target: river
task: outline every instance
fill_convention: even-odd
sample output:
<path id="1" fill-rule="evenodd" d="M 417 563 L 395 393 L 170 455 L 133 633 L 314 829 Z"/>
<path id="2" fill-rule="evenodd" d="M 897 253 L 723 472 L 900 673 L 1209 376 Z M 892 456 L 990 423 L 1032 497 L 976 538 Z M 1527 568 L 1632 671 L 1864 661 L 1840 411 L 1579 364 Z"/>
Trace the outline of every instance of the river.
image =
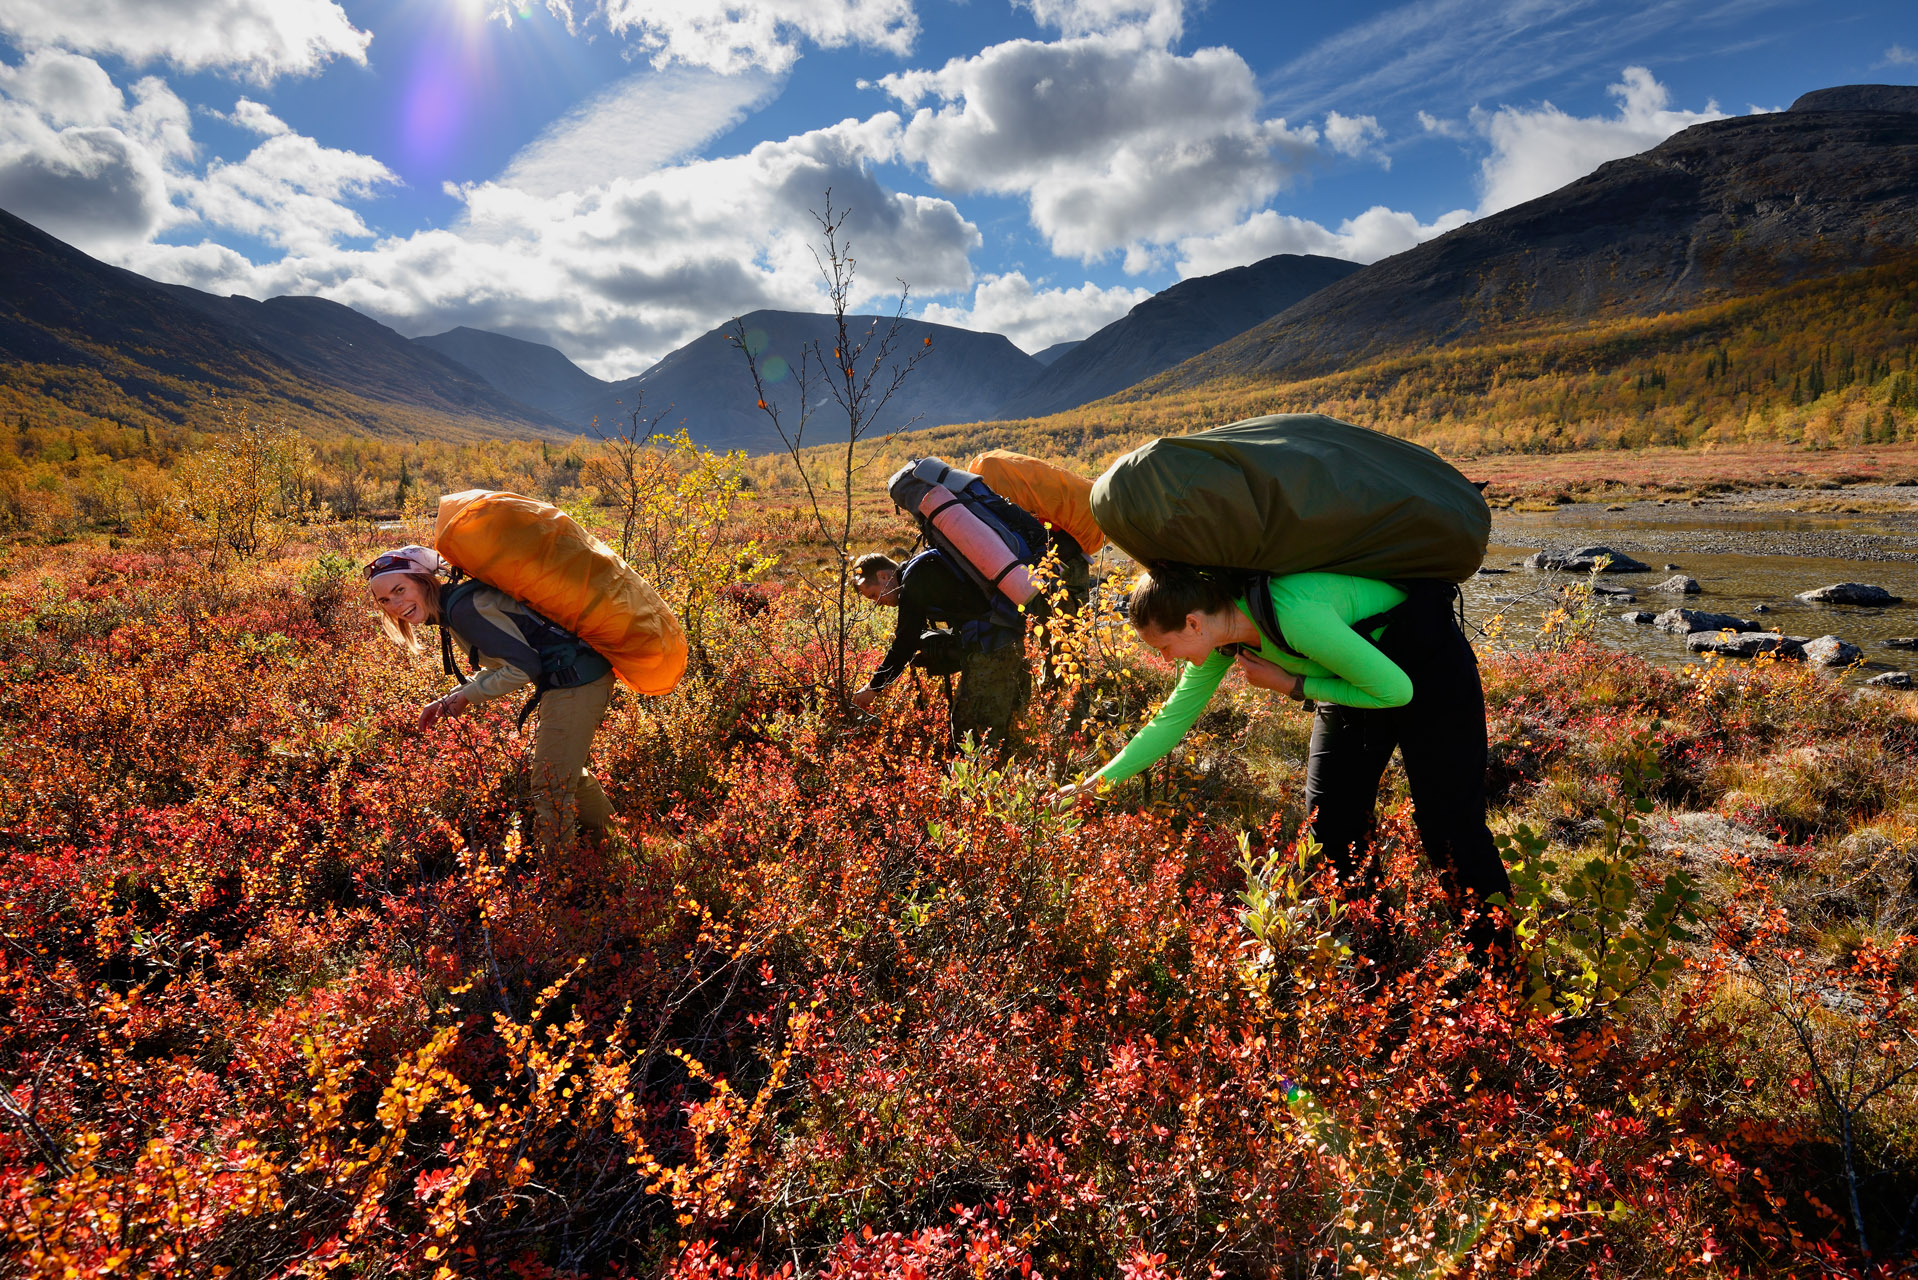
<path id="1" fill-rule="evenodd" d="M 1887 639 L 1918 635 L 1918 489 L 1864 486 L 1840 491 L 1772 490 L 1692 503 L 1643 501 L 1616 505 L 1574 504 L 1543 512 L 1495 511 L 1487 568 L 1508 572 L 1482 575 L 1465 585 L 1468 618 L 1481 625 L 1494 613 L 1505 612 L 1507 632 L 1533 631 L 1564 576 L 1523 569 L 1516 564 L 1534 552 L 1602 544 L 1652 565 L 1651 572 L 1601 575 L 1600 584 L 1635 589 L 1637 600 L 1603 600 L 1597 639 L 1667 665 L 1702 660 L 1686 650 L 1683 638 L 1646 625 L 1622 622 L 1619 615 L 1631 609 L 1655 613 L 1679 606 L 1735 615 L 1795 636 L 1837 635 L 1864 650 L 1865 666 L 1852 677 L 1860 679 L 1892 669 L 1918 674 L 1918 652 L 1886 647 Z M 1906 602 L 1884 608 L 1811 604 L 1794 599 L 1797 593 L 1839 582 L 1880 585 Z M 1667 595 L 1650 589 L 1677 573 L 1694 578 L 1704 590 L 1696 596 Z"/>

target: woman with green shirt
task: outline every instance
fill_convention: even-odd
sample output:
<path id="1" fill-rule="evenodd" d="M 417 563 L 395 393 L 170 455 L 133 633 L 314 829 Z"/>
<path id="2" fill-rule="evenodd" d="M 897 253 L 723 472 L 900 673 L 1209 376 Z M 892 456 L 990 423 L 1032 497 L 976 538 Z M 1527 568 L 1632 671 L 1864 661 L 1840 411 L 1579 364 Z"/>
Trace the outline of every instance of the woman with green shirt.
<path id="1" fill-rule="evenodd" d="M 1486 720 L 1475 654 L 1451 615 L 1454 590 L 1449 583 L 1395 584 L 1331 573 L 1304 573 L 1267 578 L 1278 636 L 1264 635 L 1247 606 L 1244 580 L 1184 567 L 1165 567 L 1142 580 L 1131 596 L 1129 618 L 1144 644 L 1187 666 L 1166 704 L 1115 758 L 1085 780 L 1061 789 L 1055 796 L 1067 800 L 1133 776 L 1167 754 L 1193 726 L 1229 670 L 1238 668 L 1249 683 L 1317 704 L 1307 766 L 1306 803 L 1314 835 L 1345 882 L 1367 893 L 1377 888 L 1377 867 L 1365 859 L 1380 779 L 1395 747 L 1403 758 L 1420 838 L 1456 905 L 1479 907 L 1492 895 L 1512 891 L 1485 820 Z M 1509 932 L 1482 915 L 1469 934 L 1474 949 L 1510 948 Z"/>

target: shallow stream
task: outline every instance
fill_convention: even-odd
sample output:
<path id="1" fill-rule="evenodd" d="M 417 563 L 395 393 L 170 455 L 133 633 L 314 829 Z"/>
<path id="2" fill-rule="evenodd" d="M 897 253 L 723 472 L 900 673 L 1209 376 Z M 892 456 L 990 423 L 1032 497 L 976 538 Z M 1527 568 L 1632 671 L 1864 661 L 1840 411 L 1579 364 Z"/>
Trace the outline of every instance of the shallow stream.
<path id="1" fill-rule="evenodd" d="M 1636 502 L 1614 511 L 1592 504 L 1568 505 L 1549 512 L 1496 512 L 1486 567 L 1508 571 L 1479 577 L 1466 584 L 1467 616 L 1478 624 L 1502 609 L 1509 633 L 1533 631 L 1567 576 L 1523 569 L 1517 563 L 1534 552 L 1602 544 L 1652 565 L 1648 573 L 1604 573 L 1600 585 L 1634 589 L 1636 602 L 1614 597 L 1600 603 L 1599 640 L 1667 665 L 1703 660 L 1686 650 L 1684 638 L 1647 625 L 1622 622 L 1618 615 L 1633 609 L 1656 613 L 1679 606 L 1735 615 L 1789 635 L 1812 637 L 1833 634 L 1862 648 L 1866 665 L 1858 680 L 1889 669 L 1918 673 L 1918 652 L 1886 647 L 1886 639 L 1918 635 L 1918 494 L 1910 489 L 1853 489 L 1840 492 L 1774 491 L 1699 504 Z M 1839 582 L 1859 582 L 1883 587 L 1906 602 L 1882 608 L 1811 604 L 1794 599 L 1797 593 Z M 1703 593 L 1686 597 L 1651 590 L 1678 572 L 1697 580 Z M 1852 503 L 1862 510 L 1802 510 L 1803 505 L 1841 508 Z"/>

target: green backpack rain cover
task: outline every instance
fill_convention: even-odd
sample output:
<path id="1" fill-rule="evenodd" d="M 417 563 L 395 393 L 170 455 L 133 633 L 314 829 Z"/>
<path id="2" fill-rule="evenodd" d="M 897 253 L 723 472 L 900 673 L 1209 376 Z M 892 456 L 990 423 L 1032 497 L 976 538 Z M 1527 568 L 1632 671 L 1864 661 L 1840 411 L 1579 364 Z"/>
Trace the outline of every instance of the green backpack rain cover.
<path id="1" fill-rule="evenodd" d="M 1120 458 L 1095 482 L 1090 498 L 1094 518 L 1111 540 L 1135 559 L 1286 573 L 1324 571 L 1386 580 L 1429 579 L 1463 581 L 1482 565 L 1490 532 L 1490 512 L 1478 488 L 1434 452 L 1409 441 L 1318 414 L 1284 414 L 1256 418 L 1185 436 L 1160 438 Z"/>

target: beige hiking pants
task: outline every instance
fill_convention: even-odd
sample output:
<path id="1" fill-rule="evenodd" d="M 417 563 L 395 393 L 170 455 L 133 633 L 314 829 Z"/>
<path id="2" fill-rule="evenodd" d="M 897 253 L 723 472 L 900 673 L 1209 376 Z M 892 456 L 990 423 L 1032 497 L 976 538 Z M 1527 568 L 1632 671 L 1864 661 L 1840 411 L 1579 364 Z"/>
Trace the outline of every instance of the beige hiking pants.
<path id="1" fill-rule="evenodd" d="M 608 826 L 612 810 L 602 787 L 585 771 L 594 738 L 613 694 L 614 676 L 610 675 L 574 688 L 548 690 L 539 702 L 532 758 L 532 796 L 535 813 L 535 837 L 541 849 L 571 849 L 579 823 L 598 831 Z"/>

